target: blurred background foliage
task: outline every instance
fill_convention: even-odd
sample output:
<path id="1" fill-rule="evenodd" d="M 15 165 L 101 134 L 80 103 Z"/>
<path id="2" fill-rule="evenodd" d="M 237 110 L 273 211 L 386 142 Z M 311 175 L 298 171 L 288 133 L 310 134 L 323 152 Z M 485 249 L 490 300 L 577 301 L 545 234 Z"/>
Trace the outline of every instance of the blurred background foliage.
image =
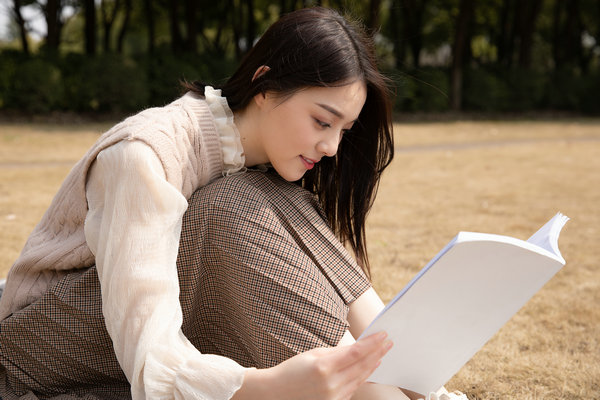
<path id="1" fill-rule="evenodd" d="M 126 113 L 169 102 L 180 93 L 179 83 L 182 79 L 218 83 L 227 79 L 251 45 L 269 25 L 282 14 L 302 7 L 318 5 L 335 8 L 363 22 L 375 35 L 381 67 L 392 80 L 396 96 L 396 110 L 407 112 L 481 111 L 492 112 L 560 111 L 600 115 L 600 0 L 321 0 L 39 0 L 1 0 L 0 11 L 7 16 L 4 38 L 0 42 L 0 109 L 31 113 L 59 111 L 111 113 Z"/>

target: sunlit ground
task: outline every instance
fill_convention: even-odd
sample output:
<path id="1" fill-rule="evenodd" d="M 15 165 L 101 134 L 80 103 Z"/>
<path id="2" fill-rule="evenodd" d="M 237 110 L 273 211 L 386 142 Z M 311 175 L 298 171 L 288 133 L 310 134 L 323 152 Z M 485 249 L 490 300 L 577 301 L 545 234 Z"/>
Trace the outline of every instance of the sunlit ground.
<path id="1" fill-rule="evenodd" d="M 489 232 L 526 239 L 559 210 L 572 218 L 561 234 L 559 245 L 567 264 L 446 386 L 466 392 L 470 399 L 598 399 L 600 389 L 600 245 L 600 120 L 576 121 L 536 121 L 400 123 L 395 126 L 397 155 L 382 179 L 378 197 L 368 223 L 369 252 L 373 268 L 374 286 L 386 302 L 460 230 Z M 104 124 L 84 125 L 0 124 L 0 279 L 5 275 L 69 169 L 108 125 Z"/>

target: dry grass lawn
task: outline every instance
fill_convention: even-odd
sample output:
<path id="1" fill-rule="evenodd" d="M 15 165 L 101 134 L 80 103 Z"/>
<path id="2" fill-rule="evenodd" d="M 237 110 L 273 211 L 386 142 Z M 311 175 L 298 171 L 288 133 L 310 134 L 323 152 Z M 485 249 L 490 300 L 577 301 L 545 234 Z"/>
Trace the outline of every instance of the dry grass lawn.
<path id="1" fill-rule="evenodd" d="M 460 230 L 505 234 L 526 239 L 559 210 L 572 218 L 561 234 L 560 247 L 567 264 L 446 386 L 450 389 L 459 389 L 473 399 L 600 399 L 600 185 L 600 120 L 575 121 L 521 121 L 400 123 L 395 126 L 397 157 L 384 175 L 368 227 L 369 249 L 373 267 L 374 286 L 386 302 Z M 0 278 L 4 277 L 34 225 L 41 216 L 68 170 L 107 125 L 55 126 L 27 124 L 0 124 Z"/>

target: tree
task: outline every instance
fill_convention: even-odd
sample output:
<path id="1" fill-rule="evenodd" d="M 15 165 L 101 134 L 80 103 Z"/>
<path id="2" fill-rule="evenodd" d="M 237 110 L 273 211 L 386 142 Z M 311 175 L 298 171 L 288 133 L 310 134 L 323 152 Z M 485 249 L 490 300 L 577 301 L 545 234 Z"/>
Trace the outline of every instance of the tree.
<path id="1" fill-rule="evenodd" d="M 117 38 L 117 53 L 122 54 L 123 50 L 123 45 L 125 36 L 129 26 L 129 22 L 131 17 L 132 5 L 132 0 L 124 0 L 124 17 Z"/>
<path id="2" fill-rule="evenodd" d="M 198 22 L 197 17 L 197 0 L 185 0 L 185 17 L 186 33 L 186 37 L 184 41 L 184 48 L 187 52 L 191 52 L 195 53 L 197 50 L 197 41 L 196 39 L 198 30 L 197 29 Z"/>
<path id="3" fill-rule="evenodd" d="M 496 45 L 498 56 L 498 64 L 509 67 L 512 65 L 514 44 L 514 37 L 515 31 L 514 26 L 514 22 L 511 17 L 515 15 L 515 13 L 511 11 L 514 9 L 514 0 L 504 0 L 501 5 L 499 23 L 499 33 L 496 37 L 495 43 Z"/>
<path id="4" fill-rule="evenodd" d="M 474 0 L 460 0 L 459 12 L 455 31 L 453 51 L 453 57 L 451 71 L 451 108 L 454 110 L 460 110 L 462 106 L 462 92 L 464 67 L 466 63 L 467 55 L 469 54 L 470 38 L 469 26 L 474 12 Z"/>
<path id="5" fill-rule="evenodd" d="M 498 12 L 500 14 L 499 23 L 499 33 L 496 37 L 495 43 L 498 51 L 498 63 L 503 66 L 510 67 L 514 65 L 515 59 L 519 66 L 523 68 L 529 68 L 532 60 L 533 39 L 536 28 L 536 23 L 542 7 L 543 0 L 532 0 L 526 1 L 504 0 Z"/>
<path id="6" fill-rule="evenodd" d="M 47 48 L 54 51 L 58 51 L 60 42 L 60 36 L 64 22 L 62 18 L 63 7 L 65 6 L 65 2 L 58 0 L 46 0 L 45 2 L 37 1 L 38 4 L 43 12 L 47 26 L 47 32 L 45 40 L 45 44 Z"/>
<path id="7" fill-rule="evenodd" d="M 22 15 L 21 7 L 25 5 L 25 1 L 21 0 L 13 0 L 12 11 L 13 20 L 15 21 L 19 29 L 19 36 L 21 43 L 23 51 L 26 55 L 30 53 L 29 48 L 27 37 L 27 32 L 26 23 Z"/>
<path id="8" fill-rule="evenodd" d="M 418 69 L 420 65 L 419 62 L 423 39 L 423 25 L 425 12 L 427 5 L 427 0 L 399 0 L 402 7 L 402 22 L 404 39 L 409 41 L 413 64 L 414 69 Z"/>
<path id="9" fill-rule="evenodd" d="M 518 53 L 519 66 L 523 68 L 529 68 L 531 64 L 531 56 L 533 44 L 533 36 L 535 29 L 536 23 L 542 4 L 542 0 L 531 0 L 529 1 L 520 1 L 516 10 L 515 18 L 518 23 L 519 47 L 519 55 Z"/>
<path id="10" fill-rule="evenodd" d="M 148 50 L 149 54 L 153 54 L 155 47 L 155 38 L 156 36 L 155 31 L 154 12 L 152 4 L 153 4 L 152 0 L 144 0 L 144 9 L 148 39 Z"/>
<path id="11" fill-rule="evenodd" d="M 171 48 L 174 53 L 179 53 L 183 48 L 183 41 L 181 33 L 179 26 L 179 0 L 168 0 L 169 8 L 169 22 L 171 42 Z"/>
<path id="12" fill-rule="evenodd" d="M 404 64 L 406 51 L 405 38 L 402 37 L 400 24 L 397 22 L 401 19 L 400 0 L 393 0 L 391 5 L 390 12 L 389 25 L 390 33 L 392 37 L 392 41 L 394 44 L 393 48 L 394 60 L 395 58 L 394 64 L 397 69 L 401 69 Z"/>
<path id="13" fill-rule="evenodd" d="M 84 18 L 84 27 L 85 49 L 86 54 L 91 55 L 96 54 L 96 8 L 94 0 L 83 0 Z"/>
<path id="14" fill-rule="evenodd" d="M 253 0 L 245 0 L 246 9 L 247 15 L 247 19 L 246 28 L 247 26 L 246 36 L 248 44 L 247 46 L 248 48 L 252 47 L 254 40 L 256 37 L 256 23 L 255 18 L 254 5 Z"/>
<path id="15" fill-rule="evenodd" d="M 586 71 L 588 66 L 589 60 L 584 54 L 582 43 L 582 37 L 585 32 L 589 33 L 584 25 L 583 20 L 582 6 L 587 6 L 591 15 L 600 14 L 600 9 L 593 10 L 591 5 L 579 0 L 559 1 L 557 0 L 554 5 L 553 36 L 552 41 L 553 57 L 555 68 L 559 69 L 565 67 L 579 67 L 582 71 Z"/>
<path id="16" fill-rule="evenodd" d="M 121 0 L 101 0 L 100 5 L 101 17 L 103 28 L 103 50 L 106 54 L 111 51 L 110 41 L 111 37 L 112 29 L 118 13 L 121 4 Z"/>
<path id="17" fill-rule="evenodd" d="M 369 5 L 369 10 L 368 17 L 367 26 L 373 30 L 379 30 L 380 26 L 380 14 L 381 0 L 370 0 Z"/>

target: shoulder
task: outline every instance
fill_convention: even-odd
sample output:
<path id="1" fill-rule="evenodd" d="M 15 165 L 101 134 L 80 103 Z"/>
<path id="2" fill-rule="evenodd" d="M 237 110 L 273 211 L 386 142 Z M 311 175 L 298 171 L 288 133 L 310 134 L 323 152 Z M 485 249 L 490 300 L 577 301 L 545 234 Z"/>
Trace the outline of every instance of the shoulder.
<path id="1" fill-rule="evenodd" d="M 272 209 L 277 208 L 293 199 L 304 199 L 303 203 L 310 204 L 318 208 L 314 195 L 296 184 L 286 181 L 275 172 L 247 171 L 249 172 L 219 178 L 194 193 L 190 201 L 190 207 L 195 207 L 198 203 L 207 208 L 218 209 L 228 208 L 233 214 L 242 209 Z"/>
<path id="2" fill-rule="evenodd" d="M 105 148 L 98 154 L 97 159 L 100 163 L 111 165 L 132 164 L 155 164 L 160 165 L 160 162 L 154 150 L 147 144 L 139 140 L 122 140 Z"/>
<path id="3" fill-rule="evenodd" d="M 268 178 L 262 172 L 247 172 L 223 177 L 214 181 L 195 192 L 189 203 L 200 202 L 209 207 L 221 208 L 225 206 L 228 208 L 233 209 L 240 207 L 248 203 L 257 204 L 266 202 L 264 194 L 264 186 Z"/>

